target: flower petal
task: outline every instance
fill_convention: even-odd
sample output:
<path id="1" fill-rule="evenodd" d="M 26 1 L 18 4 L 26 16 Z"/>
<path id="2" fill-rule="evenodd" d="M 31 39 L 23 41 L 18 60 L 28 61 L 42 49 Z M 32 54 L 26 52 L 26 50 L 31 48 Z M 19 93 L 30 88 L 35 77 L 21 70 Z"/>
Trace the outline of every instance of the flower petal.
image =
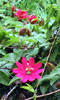
<path id="1" fill-rule="evenodd" d="M 24 77 L 24 74 L 16 74 L 17 77 L 22 78 Z"/>
<path id="2" fill-rule="evenodd" d="M 28 75 L 25 75 L 22 80 L 23 83 L 27 82 L 29 78 Z"/>
<path id="3" fill-rule="evenodd" d="M 32 73 L 39 74 L 41 73 L 44 72 L 44 69 L 40 69 Z"/>
<path id="4" fill-rule="evenodd" d="M 36 79 L 41 79 L 42 77 L 43 76 L 37 75 L 36 74 Z"/>
<path id="5" fill-rule="evenodd" d="M 16 64 L 20 70 L 24 70 L 24 66 L 19 62 L 16 62 Z"/>
<path id="6" fill-rule="evenodd" d="M 32 56 L 29 60 L 29 64 L 30 66 L 34 66 L 34 64 L 35 62 L 33 57 Z"/>
<path id="7" fill-rule="evenodd" d="M 36 70 L 42 67 L 42 63 L 40 62 L 41 63 L 36 63 L 34 66 L 35 70 Z"/>
<path id="8" fill-rule="evenodd" d="M 20 74 L 25 74 L 27 72 L 25 70 L 21 70 L 17 68 L 18 69 L 14 68 L 13 67 L 12 72 Z"/>
<path id="9" fill-rule="evenodd" d="M 25 69 L 28 65 L 28 62 L 26 58 L 24 57 L 23 56 L 22 61 L 22 62 Z"/>
<path id="10" fill-rule="evenodd" d="M 19 9 L 15 15 L 18 16 L 20 15 L 21 11 L 21 9 Z"/>
<path id="11" fill-rule="evenodd" d="M 22 57 L 22 62 L 25 66 L 26 63 L 27 66 L 27 59 L 24 57 Z"/>
<path id="12" fill-rule="evenodd" d="M 43 77 L 35 73 L 33 73 L 31 74 L 34 79 L 41 79 Z"/>
<path id="13" fill-rule="evenodd" d="M 28 80 L 30 81 L 34 81 L 35 78 L 32 77 L 32 75 L 27 76 L 30 78 Z"/>
<path id="14" fill-rule="evenodd" d="M 35 81 L 36 78 L 36 75 L 39 75 L 35 73 L 32 73 L 31 75 Z"/>
<path id="15" fill-rule="evenodd" d="M 12 72 L 17 73 L 19 73 L 19 69 L 14 68 L 13 67 Z"/>

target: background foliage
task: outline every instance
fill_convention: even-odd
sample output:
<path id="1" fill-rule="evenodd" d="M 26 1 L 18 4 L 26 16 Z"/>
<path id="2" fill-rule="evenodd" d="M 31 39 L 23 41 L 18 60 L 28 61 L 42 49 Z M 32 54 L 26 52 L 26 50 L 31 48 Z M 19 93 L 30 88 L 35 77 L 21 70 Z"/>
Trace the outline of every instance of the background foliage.
<path id="1" fill-rule="evenodd" d="M 49 51 L 51 47 L 52 42 L 54 41 L 54 37 L 56 36 L 56 32 L 58 31 L 57 38 L 55 41 L 49 61 L 52 65 L 47 66 L 44 74 L 42 79 L 38 81 L 41 83 L 40 84 L 39 86 L 40 90 L 39 93 L 46 94 L 44 93 L 50 92 L 57 89 L 59 87 L 56 87 L 57 82 L 60 82 L 60 27 L 60 0 L 19 0 L 15 0 L 15 3 L 16 9 L 21 8 L 23 10 L 27 10 L 29 14 L 35 15 L 39 18 L 39 22 L 38 22 L 35 24 L 33 24 L 29 23 L 25 25 L 23 20 L 20 22 L 17 17 L 12 17 L 12 10 L 13 1 L 11 0 L 0 0 L 0 68 L 12 68 L 16 67 L 15 63 L 17 62 L 15 61 L 21 61 L 21 57 L 26 57 L 29 61 L 29 58 L 33 56 L 34 57 L 36 62 L 37 62 L 41 61 L 43 64 L 43 68 L 46 61 L 47 57 L 49 53 Z M 0 98 L 5 92 L 7 92 L 2 90 L 4 87 L 5 91 L 6 86 L 8 86 L 10 87 L 15 84 L 15 83 L 18 79 L 18 78 L 14 76 L 12 72 L 9 70 L 0 69 L 0 87 L 2 84 L 2 88 L 0 88 Z M 21 36 L 19 33 L 21 29 L 21 28 L 25 28 L 31 30 L 31 36 L 28 36 L 28 35 L 26 32 L 24 36 Z M 60 97 L 58 96 L 60 95 L 58 92 L 57 94 L 49 97 L 45 97 L 44 100 L 59 100 Z M 27 90 L 29 90 L 29 87 L 32 88 L 32 91 L 29 92 L 34 92 L 35 87 L 36 89 L 37 81 L 34 82 L 30 85 L 32 86 L 29 86 L 27 83 L 27 88 L 23 86 L 21 86 Z M 41 21 L 42 17 L 44 20 L 44 25 L 39 24 Z M 51 66 L 54 67 L 51 72 L 50 68 Z M 1 92 L 2 91 L 4 92 Z"/>

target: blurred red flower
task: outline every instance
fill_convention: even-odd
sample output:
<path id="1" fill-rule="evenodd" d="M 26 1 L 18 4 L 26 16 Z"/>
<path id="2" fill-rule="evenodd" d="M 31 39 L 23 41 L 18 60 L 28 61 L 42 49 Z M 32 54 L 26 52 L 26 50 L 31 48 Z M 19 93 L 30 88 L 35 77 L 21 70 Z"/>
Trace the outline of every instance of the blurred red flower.
<path id="1" fill-rule="evenodd" d="M 31 24 L 35 24 L 38 20 L 37 16 L 33 15 L 29 17 L 29 22 L 30 20 Z"/>
<path id="2" fill-rule="evenodd" d="M 13 12 L 17 9 L 16 8 L 13 4 L 12 8 L 12 12 Z"/>
<path id="3" fill-rule="evenodd" d="M 19 9 L 15 15 L 18 16 L 19 20 L 21 20 L 29 17 L 30 16 L 26 14 L 29 12 L 25 11 L 24 11 L 20 9 Z"/>

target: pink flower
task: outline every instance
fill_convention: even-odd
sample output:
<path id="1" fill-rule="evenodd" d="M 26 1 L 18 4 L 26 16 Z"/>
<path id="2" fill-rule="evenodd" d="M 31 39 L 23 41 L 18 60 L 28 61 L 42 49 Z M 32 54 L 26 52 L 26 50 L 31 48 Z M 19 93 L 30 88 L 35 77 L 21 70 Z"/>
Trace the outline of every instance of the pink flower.
<path id="1" fill-rule="evenodd" d="M 29 22 L 30 20 L 31 24 L 35 24 L 38 20 L 37 16 L 33 15 L 29 17 Z"/>
<path id="2" fill-rule="evenodd" d="M 30 16 L 26 14 L 29 12 L 25 11 L 24 11 L 20 9 L 19 9 L 15 15 L 18 16 L 19 20 L 21 20 L 29 17 Z"/>
<path id="3" fill-rule="evenodd" d="M 16 75 L 17 77 L 22 78 L 22 82 L 24 82 L 24 83 L 28 81 L 34 81 L 36 79 L 41 79 L 42 77 L 40 74 L 44 71 L 43 67 L 41 70 L 40 68 L 42 67 L 42 63 L 40 62 L 39 62 L 35 64 L 34 58 L 32 56 L 29 60 L 28 62 L 27 60 L 24 56 L 22 59 L 22 65 L 20 62 L 16 62 L 16 66 L 17 64 L 18 68 L 13 68 L 13 70 L 12 70 Z"/>

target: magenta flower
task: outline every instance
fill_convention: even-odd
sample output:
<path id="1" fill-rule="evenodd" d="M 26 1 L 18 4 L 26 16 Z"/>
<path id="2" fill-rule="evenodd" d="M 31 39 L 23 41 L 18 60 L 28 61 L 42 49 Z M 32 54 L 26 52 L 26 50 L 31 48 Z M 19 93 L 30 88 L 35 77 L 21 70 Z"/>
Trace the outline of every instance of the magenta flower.
<path id="1" fill-rule="evenodd" d="M 35 64 L 34 58 L 32 56 L 29 60 L 28 62 L 27 60 L 24 56 L 22 59 L 22 65 L 20 62 L 16 62 L 16 66 L 17 64 L 18 68 L 13 68 L 12 72 L 13 70 L 13 73 L 15 73 L 17 77 L 22 78 L 22 82 L 24 82 L 24 83 L 28 81 L 34 81 L 36 79 L 41 79 L 42 77 L 40 74 L 44 71 L 43 67 L 41 70 L 40 68 L 42 67 L 42 63 L 40 62 L 39 62 Z"/>
<path id="2" fill-rule="evenodd" d="M 19 9 L 15 15 L 18 16 L 19 20 L 21 20 L 29 17 L 30 16 L 26 14 L 29 12 L 25 11 L 24 11 L 20 9 Z"/>

